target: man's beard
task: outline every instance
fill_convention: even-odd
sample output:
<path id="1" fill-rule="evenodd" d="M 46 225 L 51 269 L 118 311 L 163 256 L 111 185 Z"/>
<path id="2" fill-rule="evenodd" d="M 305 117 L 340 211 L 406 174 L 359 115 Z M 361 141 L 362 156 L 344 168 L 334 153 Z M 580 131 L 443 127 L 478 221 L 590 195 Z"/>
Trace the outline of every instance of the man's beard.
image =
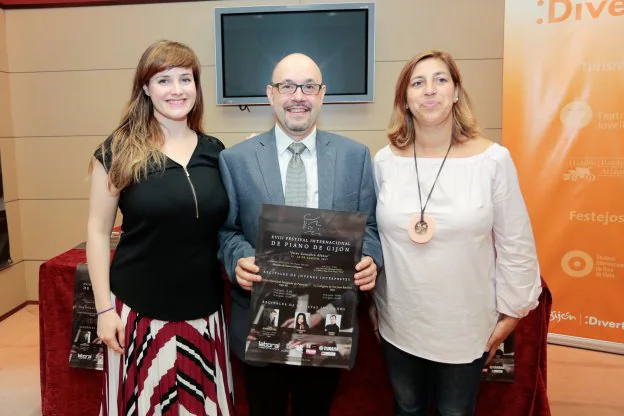
<path id="1" fill-rule="evenodd" d="M 296 123 L 296 124 L 286 119 L 285 122 L 286 127 L 290 130 L 296 132 L 300 132 L 305 131 L 310 127 L 311 121 L 310 119 L 302 123 Z"/>

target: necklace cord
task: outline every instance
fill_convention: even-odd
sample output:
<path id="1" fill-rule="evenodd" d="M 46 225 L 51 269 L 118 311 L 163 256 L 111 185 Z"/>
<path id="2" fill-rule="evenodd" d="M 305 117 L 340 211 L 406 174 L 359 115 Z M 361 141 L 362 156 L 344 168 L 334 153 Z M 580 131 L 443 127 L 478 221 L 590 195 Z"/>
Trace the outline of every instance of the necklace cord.
<path id="1" fill-rule="evenodd" d="M 421 208 L 421 216 L 420 221 L 424 223 L 424 213 L 433 191 L 439 176 L 444 165 L 453 143 L 452 139 L 447 150 L 441 165 L 435 178 L 430 191 L 425 202 L 425 205 L 422 204 L 421 189 L 419 178 L 416 149 L 415 142 L 415 138 L 413 144 L 413 149 L 415 168 L 416 172 L 418 189 L 419 199 L 419 204 Z"/>

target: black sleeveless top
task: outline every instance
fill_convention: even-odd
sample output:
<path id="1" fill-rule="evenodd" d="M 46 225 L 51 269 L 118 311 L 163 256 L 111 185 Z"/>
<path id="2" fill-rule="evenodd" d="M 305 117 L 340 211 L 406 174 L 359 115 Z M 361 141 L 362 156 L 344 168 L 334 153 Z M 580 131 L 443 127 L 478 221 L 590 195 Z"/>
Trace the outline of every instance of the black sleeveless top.
<path id="1" fill-rule="evenodd" d="M 110 286 L 113 294 L 138 313 L 151 318 L 168 321 L 190 320 L 205 317 L 217 311 L 223 301 L 223 283 L 220 264 L 217 258 L 219 228 L 226 218 L 228 210 L 228 199 L 220 177 L 218 158 L 225 146 L 217 139 L 210 136 L 198 135 L 198 143 L 186 168 L 167 157 L 164 169 L 150 171 L 146 178 L 134 183 L 122 190 L 119 196 L 119 208 L 123 216 L 122 234 L 111 264 L 110 273 Z M 105 161 L 100 149 L 96 150 L 95 156 L 106 168 L 110 167 L 110 145 L 113 138 L 109 137 L 105 142 L 107 156 Z"/>

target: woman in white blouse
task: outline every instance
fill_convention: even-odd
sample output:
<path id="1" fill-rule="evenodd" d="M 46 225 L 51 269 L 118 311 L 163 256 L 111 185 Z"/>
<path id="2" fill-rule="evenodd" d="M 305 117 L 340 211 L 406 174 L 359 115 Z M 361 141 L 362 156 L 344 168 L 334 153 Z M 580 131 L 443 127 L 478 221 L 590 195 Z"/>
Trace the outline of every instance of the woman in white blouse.
<path id="1" fill-rule="evenodd" d="M 401 416 L 426 415 L 431 399 L 439 415 L 473 415 L 483 365 L 493 356 L 499 345 L 515 328 L 519 320 L 537 306 L 542 287 L 531 225 L 519 186 L 515 167 L 507 149 L 480 136 L 467 93 L 463 88 L 460 73 L 452 57 L 445 52 L 427 51 L 413 58 L 403 67 L 396 85 L 393 113 L 388 132 L 389 144 L 375 155 L 374 166 L 378 197 L 377 219 L 385 260 L 385 276 L 378 280 L 375 296 L 383 351 L 395 397 L 395 414 Z"/>

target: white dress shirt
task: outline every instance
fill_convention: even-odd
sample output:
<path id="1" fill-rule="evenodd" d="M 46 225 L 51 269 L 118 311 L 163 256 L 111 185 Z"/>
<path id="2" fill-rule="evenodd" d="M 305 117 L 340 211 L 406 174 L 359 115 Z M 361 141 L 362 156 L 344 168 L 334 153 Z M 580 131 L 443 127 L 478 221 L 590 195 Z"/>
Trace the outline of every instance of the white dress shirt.
<path id="1" fill-rule="evenodd" d="M 299 142 L 304 144 L 306 148 L 300 155 L 306 171 L 307 193 L 307 208 L 318 208 L 318 174 L 316 144 L 316 128 L 311 132 L 312 133 Z M 276 144 L 283 191 L 285 194 L 285 189 L 287 169 L 292 153 L 288 150 L 288 146 L 295 141 L 285 134 L 276 123 L 275 130 Z"/>
<path id="2" fill-rule="evenodd" d="M 318 173 L 316 143 L 316 128 L 311 132 L 312 133 L 299 142 L 305 144 L 306 148 L 300 155 L 306 170 L 307 194 L 307 208 L 318 208 Z M 276 123 L 275 128 L 276 143 L 283 191 L 285 193 L 286 176 L 288 164 L 293 154 L 288 150 L 288 146 L 295 141 L 285 134 Z M 328 314 L 335 314 L 337 311 L 331 303 L 316 311 L 324 320 Z M 297 310 L 307 310 L 308 300 L 308 295 L 299 296 Z"/>
<path id="3" fill-rule="evenodd" d="M 500 313 L 521 318 L 537 306 L 541 288 L 540 274 L 532 229 L 524 201 L 519 187 L 516 170 L 508 150 L 496 143 L 481 154 L 464 158 L 447 158 L 425 212 L 434 218 L 436 227 L 433 237 L 427 244 L 416 244 L 409 239 L 407 230 L 410 219 L 415 215 L 420 215 L 417 180 L 413 157 L 402 157 L 393 154 L 388 145 L 376 154 L 374 162 L 375 181 L 378 195 L 377 220 L 384 255 L 385 275 L 378 279 L 375 296 L 378 309 L 380 333 L 388 342 L 412 355 L 441 363 L 468 363 L 482 356 Z M 417 158 L 423 206 L 442 162 L 442 158 Z"/>

